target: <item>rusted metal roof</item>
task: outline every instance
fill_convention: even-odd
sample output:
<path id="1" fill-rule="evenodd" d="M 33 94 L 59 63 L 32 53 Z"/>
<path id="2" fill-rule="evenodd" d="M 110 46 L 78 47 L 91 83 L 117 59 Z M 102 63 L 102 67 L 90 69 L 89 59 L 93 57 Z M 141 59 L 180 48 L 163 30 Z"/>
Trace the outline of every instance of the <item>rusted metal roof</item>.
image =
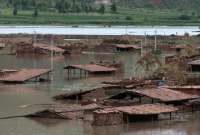
<path id="1" fill-rule="evenodd" d="M 88 110 L 93 110 L 102 108 L 99 105 L 95 104 L 83 105 L 85 106 L 77 105 L 64 105 L 60 104 L 62 105 L 56 104 L 58 105 L 54 104 L 56 105 L 51 105 L 48 107 L 47 105 L 47 109 L 42 110 L 32 114 L 27 115 L 27 117 L 33 117 L 48 118 L 65 119 L 75 119 L 82 118 L 83 113 L 80 113 L 80 112 Z"/>
<path id="2" fill-rule="evenodd" d="M 188 61 L 188 65 L 200 65 L 200 59 L 196 60 L 193 61 L 189 62 Z"/>
<path id="3" fill-rule="evenodd" d="M 143 89 L 131 90 L 127 90 L 132 92 L 143 96 L 150 97 L 150 98 L 159 100 L 163 102 L 167 102 L 180 101 L 188 100 L 197 98 L 200 96 L 187 94 L 179 91 L 177 91 L 164 88 L 152 88 L 150 89 Z"/>
<path id="4" fill-rule="evenodd" d="M 44 50 L 51 51 L 59 53 L 60 51 L 60 53 L 64 53 L 65 51 L 65 50 L 58 47 L 45 44 L 34 44 L 33 46 L 36 48 L 43 49 Z"/>
<path id="5" fill-rule="evenodd" d="M 176 45 L 174 46 L 170 47 L 173 49 L 184 49 L 188 46 L 186 45 Z"/>
<path id="6" fill-rule="evenodd" d="M 117 48 L 126 49 L 140 49 L 142 48 L 138 45 L 133 45 L 121 44 L 117 44 L 116 46 Z"/>
<path id="7" fill-rule="evenodd" d="M 199 89 L 200 91 L 200 85 L 187 85 L 183 86 L 163 86 L 163 88 L 174 89 L 186 89 L 184 90 L 189 89 L 187 90 L 195 89 Z"/>
<path id="8" fill-rule="evenodd" d="M 95 109 L 100 108 L 100 106 L 96 104 L 82 105 L 84 106 L 78 105 L 70 105 L 72 106 L 66 105 L 61 105 L 57 104 L 59 105 L 53 105 L 49 108 L 47 109 L 57 113 L 72 112 L 81 111 Z"/>
<path id="9" fill-rule="evenodd" d="M 70 65 L 64 68 L 67 69 L 79 69 L 84 70 L 91 73 L 104 72 L 114 72 L 118 69 L 115 68 L 102 66 L 94 64 L 88 64 L 84 65 Z"/>
<path id="10" fill-rule="evenodd" d="M 93 111 L 94 113 L 101 114 L 115 113 L 119 113 L 120 111 L 115 108 L 103 108 L 105 109 L 101 109 Z"/>
<path id="11" fill-rule="evenodd" d="M 37 77 L 38 77 L 44 74 L 51 72 L 51 70 L 49 69 L 23 69 L 19 70 L 15 72 L 14 72 L 2 77 L 0 77 L 0 82 L 21 82 L 21 83 L 34 78 Z"/>
<path id="12" fill-rule="evenodd" d="M 56 100 L 63 99 L 75 99 L 73 98 L 78 99 L 75 97 L 79 96 L 83 96 L 90 93 L 94 92 L 97 93 L 97 91 L 104 91 L 102 89 L 106 88 L 110 85 L 101 85 L 90 89 L 80 90 L 75 90 L 71 92 L 64 93 L 59 95 L 54 96 L 53 98 L 58 99 Z"/>
<path id="13" fill-rule="evenodd" d="M 160 104 L 144 104 L 142 105 L 131 106 L 117 107 L 116 109 L 124 113 L 131 115 L 155 115 L 164 113 L 168 113 L 178 111 L 178 108 L 171 106 Z"/>

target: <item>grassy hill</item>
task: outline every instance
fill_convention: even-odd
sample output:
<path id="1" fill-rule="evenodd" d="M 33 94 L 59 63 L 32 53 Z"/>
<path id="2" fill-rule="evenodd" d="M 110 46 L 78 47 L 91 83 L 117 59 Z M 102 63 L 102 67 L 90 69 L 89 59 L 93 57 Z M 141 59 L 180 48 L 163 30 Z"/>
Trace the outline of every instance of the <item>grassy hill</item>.
<path id="1" fill-rule="evenodd" d="M 198 25 L 199 27 L 200 21 L 200 1 L 198 0 L 108 0 L 116 4 L 117 8 L 117 12 L 113 13 L 109 4 L 105 6 L 105 12 L 99 12 L 101 5 L 97 5 L 95 0 L 0 0 L 1 4 L 0 5 L 0 24 L 16 24 L 20 25 L 29 24 L 34 24 L 67 25 L 91 24 L 94 25 Z M 17 11 L 17 15 L 13 15 L 14 9 L 18 10 Z M 37 10 L 37 16 L 35 14 Z"/>
<path id="2" fill-rule="evenodd" d="M 114 0 L 119 4 L 124 6 L 125 7 L 145 8 L 158 8 L 163 9 L 163 8 L 167 9 L 171 9 L 188 10 L 199 10 L 200 2 L 199 0 L 122 0 L 124 1 L 120 0 Z"/>

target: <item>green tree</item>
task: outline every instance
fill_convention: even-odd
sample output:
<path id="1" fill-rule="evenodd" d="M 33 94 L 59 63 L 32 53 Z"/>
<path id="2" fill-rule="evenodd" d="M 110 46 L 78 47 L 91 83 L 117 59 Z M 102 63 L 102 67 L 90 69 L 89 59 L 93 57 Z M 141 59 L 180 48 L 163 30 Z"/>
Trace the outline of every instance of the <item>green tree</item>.
<path id="1" fill-rule="evenodd" d="M 13 14 L 15 17 L 18 13 L 18 5 L 16 1 L 14 4 Z"/>
<path id="2" fill-rule="evenodd" d="M 105 5 L 103 4 L 101 4 L 99 10 L 97 11 L 101 14 L 104 14 L 105 12 Z"/>
<path id="3" fill-rule="evenodd" d="M 115 3 L 111 4 L 110 8 L 112 13 L 116 13 L 117 11 L 117 7 Z"/>
<path id="4" fill-rule="evenodd" d="M 56 2 L 56 6 L 55 6 L 59 13 L 65 13 L 66 12 L 65 9 L 65 0 L 60 0 Z"/>
<path id="5" fill-rule="evenodd" d="M 89 12 L 89 8 L 90 7 L 86 6 L 84 8 L 85 13 L 88 14 Z"/>
<path id="6" fill-rule="evenodd" d="M 15 17 L 18 13 L 18 11 L 16 7 L 15 6 L 13 10 L 13 14 Z"/>
<path id="7" fill-rule="evenodd" d="M 38 8 L 36 6 L 33 13 L 33 17 L 37 17 L 38 15 Z"/>

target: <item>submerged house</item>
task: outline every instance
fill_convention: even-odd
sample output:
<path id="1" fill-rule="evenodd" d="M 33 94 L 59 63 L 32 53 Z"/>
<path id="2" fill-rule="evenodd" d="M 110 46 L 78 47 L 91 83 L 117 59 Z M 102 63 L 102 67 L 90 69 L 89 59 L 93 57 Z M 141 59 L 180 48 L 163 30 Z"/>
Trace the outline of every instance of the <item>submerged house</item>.
<path id="1" fill-rule="evenodd" d="M 0 43 L 0 49 L 6 48 L 5 47 L 5 43 Z"/>
<path id="2" fill-rule="evenodd" d="M 192 72 L 200 72 L 200 59 L 196 60 L 193 61 L 189 62 L 188 61 L 189 70 Z"/>
<path id="3" fill-rule="evenodd" d="M 75 75 L 77 70 L 79 71 L 79 75 L 80 79 L 82 77 L 87 77 L 87 75 L 91 75 L 91 74 L 95 75 L 100 74 L 112 74 L 116 72 L 117 70 L 116 68 L 103 66 L 102 65 L 92 64 L 82 64 L 84 65 L 78 64 L 80 65 L 71 65 L 64 67 L 66 68 L 63 68 L 67 70 L 68 78 L 73 77 L 71 76 Z"/>
<path id="4" fill-rule="evenodd" d="M 123 122 L 123 117 L 121 112 L 114 108 L 104 108 L 106 109 L 101 109 L 93 111 L 92 120 L 91 118 L 92 124 L 92 125 L 97 126 L 115 125 L 122 124 Z"/>
<path id="5" fill-rule="evenodd" d="M 180 52 L 188 47 L 186 46 L 188 45 L 174 45 L 176 46 L 172 46 L 171 49 L 175 50 L 176 52 Z"/>
<path id="6" fill-rule="evenodd" d="M 130 106 L 117 107 L 116 109 L 123 113 L 123 120 L 127 122 L 144 121 L 154 120 L 158 120 L 159 115 L 162 114 L 170 114 L 170 120 L 171 118 L 171 113 L 174 112 L 178 111 L 178 108 L 175 107 L 162 104 L 144 104 L 140 105 Z"/>
<path id="7" fill-rule="evenodd" d="M 82 101 L 82 103 L 85 102 L 92 102 L 92 101 L 94 102 L 102 99 L 106 97 L 106 95 L 105 91 L 103 87 L 99 87 L 99 88 L 90 89 L 90 90 L 77 91 L 69 93 L 65 93 L 60 95 L 55 96 L 54 99 L 59 100 L 73 100 Z"/>
<path id="8" fill-rule="evenodd" d="M 178 111 L 178 108 L 175 107 L 162 104 L 144 104 L 140 105 L 134 105 L 115 107 L 106 107 L 102 109 L 98 109 L 94 111 L 90 114 L 90 116 L 88 112 L 85 118 L 85 121 L 90 121 L 91 124 L 95 126 L 115 125 L 121 124 L 125 122 L 127 123 L 131 122 L 144 121 L 158 120 L 160 114 L 170 114 L 170 120 L 171 118 L 171 113 Z"/>
<path id="9" fill-rule="evenodd" d="M 45 44 L 34 44 L 33 47 L 35 48 L 35 52 L 41 54 L 51 54 L 52 53 L 54 55 L 61 55 L 65 53 L 65 50 L 61 48 L 58 47 Z"/>
<path id="10" fill-rule="evenodd" d="M 3 83 L 24 83 L 28 81 L 40 81 L 45 79 L 40 78 L 46 76 L 47 78 L 47 80 L 49 80 L 51 69 L 23 69 L 15 70 L 9 69 L 5 69 L 0 71 L 1 76 L 0 77 L 0 82 Z"/>
<path id="11" fill-rule="evenodd" d="M 181 104 L 190 100 L 198 98 L 200 96 L 187 94 L 179 91 L 177 91 L 164 88 L 151 88 L 149 89 L 138 89 L 128 90 L 124 92 L 118 94 L 110 97 L 109 99 L 113 99 L 124 100 L 126 101 L 128 99 L 135 100 L 136 103 L 147 103 L 151 102 L 152 103 L 156 102 L 170 104 L 176 105 L 177 104 Z M 142 99 L 145 98 L 145 100 Z"/>
<path id="12" fill-rule="evenodd" d="M 141 48 L 141 46 L 137 45 L 121 44 L 117 44 L 116 46 L 116 50 L 119 52 L 125 51 L 129 51 L 140 50 Z"/>

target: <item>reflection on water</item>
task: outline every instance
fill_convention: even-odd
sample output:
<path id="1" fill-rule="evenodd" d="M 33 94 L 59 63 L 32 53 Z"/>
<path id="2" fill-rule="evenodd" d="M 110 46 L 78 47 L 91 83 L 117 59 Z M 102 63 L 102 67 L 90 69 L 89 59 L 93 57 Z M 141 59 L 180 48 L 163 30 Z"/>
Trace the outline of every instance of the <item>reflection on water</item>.
<path id="1" fill-rule="evenodd" d="M 135 74 L 136 62 L 140 55 L 135 53 L 130 53 L 126 54 L 97 54 L 87 54 L 59 57 L 54 57 L 54 64 L 53 81 L 50 83 L 36 83 L 31 82 L 26 84 L 18 85 L 0 85 L 0 117 L 21 115 L 33 112 L 41 109 L 41 106 L 38 104 L 50 104 L 55 102 L 51 97 L 59 93 L 74 90 L 86 89 L 97 86 L 100 82 L 113 79 L 119 79 L 125 77 L 127 78 L 133 76 Z M 165 121 L 149 123 L 137 123 L 126 125 L 126 124 L 117 126 L 97 127 L 92 127 L 88 124 L 83 124 L 82 121 L 71 121 L 40 119 L 34 119 L 18 118 L 14 119 L 0 120 L 0 135 L 133 135 L 131 134 L 138 135 L 196 135 L 200 132 L 199 121 L 199 114 L 195 114 L 185 121 L 181 122 L 169 121 Z M 78 79 L 68 80 L 64 71 L 63 70 L 63 66 L 70 64 L 80 64 L 88 63 L 92 61 L 98 61 L 103 59 L 106 61 L 121 61 L 123 65 L 124 72 L 120 72 L 113 76 L 97 77 L 91 77 L 84 79 Z M 42 68 L 49 68 L 51 59 L 47 56 L 43 57 L 23 56 L 0 56 L 0 68 L 31 68 L 35 67 Z"/>

